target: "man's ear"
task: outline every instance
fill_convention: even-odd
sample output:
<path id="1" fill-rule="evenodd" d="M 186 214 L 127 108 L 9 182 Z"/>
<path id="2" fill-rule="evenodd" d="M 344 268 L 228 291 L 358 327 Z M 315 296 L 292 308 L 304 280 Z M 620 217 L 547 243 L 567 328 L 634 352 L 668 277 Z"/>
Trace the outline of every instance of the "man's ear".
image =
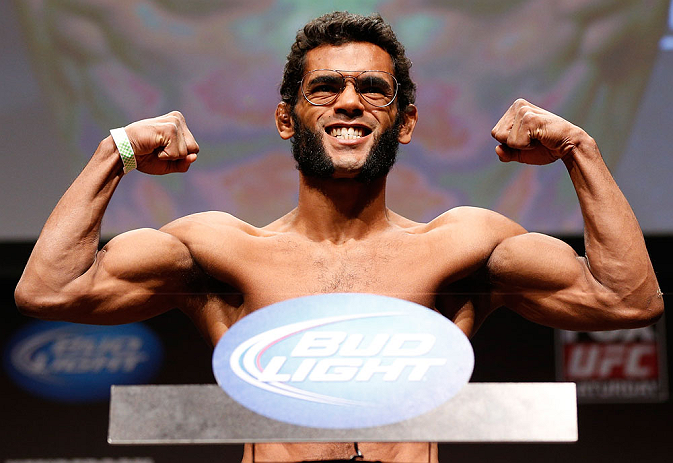
<path id="1" fill-rule="evenodd" d="M 280 102 L 277 106 L 275 114 L 275 120 L 277 129 L 281 137 L 285 140 L 289 139 L 293 136 L 295 132 L 294 127 L 291 108 L 288 103 L 284 102 Z"/>
<path id="2" fill-rule="evenodd" d="M 410 142 L 412 137 L 413 132 L 418 119 L 418 111 L 415 105 L 411 104 L 407 106 L 402 115 L 402 119 L 403 118 L 398 137 L 398 141 L 403 144 L 406 144 Z"/>

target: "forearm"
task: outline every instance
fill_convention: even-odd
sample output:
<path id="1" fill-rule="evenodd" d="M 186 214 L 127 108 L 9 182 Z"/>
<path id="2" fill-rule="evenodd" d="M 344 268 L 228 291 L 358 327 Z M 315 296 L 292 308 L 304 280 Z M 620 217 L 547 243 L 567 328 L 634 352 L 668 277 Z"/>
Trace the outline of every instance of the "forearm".
<path id="1" fill-rule="evenodd" d="M 123 174 L 120 158 L 112 139 L 109 137 L 102 141 L 90 161 L 60 200 L 46 222 L 31 255 L 15 293 L 18 305 L 26 304 L 30 299 L 34 302 L 46 297 L 52 297 L 65 289 L 67 285 L 88 270 L 94 262 L 98 248 L 101 223 L 106 208 Z"/>
<path id="2" fill-rule="evenodd" d="M 592 276 L 615 302 L 625 308 L 654 313 L 661 311 L 663 302 L 639 224 L 630 206 L 608 170 L 593 139 L 582 131 L 577 135 L 574 147 L 563 159 L 577 193 L 584 220 L 586 263 Z"/>

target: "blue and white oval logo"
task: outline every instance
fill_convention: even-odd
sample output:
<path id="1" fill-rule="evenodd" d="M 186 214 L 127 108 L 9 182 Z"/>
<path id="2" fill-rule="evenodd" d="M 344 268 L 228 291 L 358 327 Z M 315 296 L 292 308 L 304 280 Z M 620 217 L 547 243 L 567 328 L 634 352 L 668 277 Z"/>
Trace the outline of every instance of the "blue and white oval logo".
<path id="1" fill-rule="evenodd" d="M 254 312 L 233 325 L 216 346 L 213 358 L 214 374 L 220 386 L 235 400 L 259 414 L 280 421 L 303 426 L 326 428 L 361 428 L 396 423 L 428 412 L 452 397 L 469 381 L 475 361 L 470 342 L 460 329 L 440 314 L 414 303 L 388 297 L 365 294 L 327 294 L 287 300 Z"/>
<path id="2" fill-rule="evenodd" d="M 14 335 L 7 346 L 4 357 L 5 368 L 11 378 L 22 388 L 37 395 L 54 400 L 68 402 L 90 402 L 109 398 L 111 384 L 139 384 L 148 382 L 161 366 L 163 349 L 158 338 L 151 330 L 140 323 L 116 326 L 98 326 L 56 322 L 37 321 L 29 324 Z"/>

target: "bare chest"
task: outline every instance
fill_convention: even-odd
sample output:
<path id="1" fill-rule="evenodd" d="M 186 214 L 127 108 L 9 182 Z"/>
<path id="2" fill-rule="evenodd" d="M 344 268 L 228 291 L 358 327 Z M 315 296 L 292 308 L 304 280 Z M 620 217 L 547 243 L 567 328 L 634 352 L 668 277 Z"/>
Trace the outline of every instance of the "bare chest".
<path id="1" fill-rule="evenodd" d="M 365 292 L 396 296 L 406 293 L 416 293 L 430 290 L 437 282 L 431 268 L 419 269 L 417 257 L 385 245 L 365 245 L 340 249 L 313 247 L 289 253 L 280 253 L 259 262 L 254 271 L 246 272 L 241 285 L 245 293 L 255 299 L 256 295 L 262 295 L 258 290 L 262 288 L 266 297 L 273 297 L 273 292 L 284 296 L 344 292 Z"/>
<path id="2" fill-rule="evenodd" d="M 293 298 L 310 295 L 343 292 L 352 292 L 378 294 L 411 301 L 430 308 L 440 308 L 445 315 L 452 318 L 465 303 L 463 299 L 447 296 L 445 289 L 455 281 L 467 276 L 482 264 L 484 252 L 469 246 L 455 246 L 460 252 L 450 250 L 422 236 L 405 236 L 348 243 L 341 245 L 309 242 L 284 238 L 265 238 L 252 240 L 235 255 L 225 255 L 216 250 L 208 253 L 208 272 L 216 282 L 225 282 L 241 297 L 237 299 L 214 296 L 207 299 L 206 310 L 198 309 L 199 317 L 208 317 L 200 323 L 213 339 L 218 339 L 230 325 L 247 314 L 274 303 Z"/>
<path id="3" fill-rule="evenodd" d="M 241 291 L 248 311 L 252 311 L 278 301 L 308 295 L 341 292 L 357 292 L 379 294 L 413 301 L 428 307 L 434 307 L 437 294 L 452 281 L 469 273 L 479 264 L 479 256 L 466 250 L 459 253 L 441 252 L 435 244 L 421 236 L 403 236 L 398 238 L 352 242 L 343 245 L 304 243 L 290 240 L 262 243 L 249 249 L 243 264 L 236 269 L 234 286 Z"/>

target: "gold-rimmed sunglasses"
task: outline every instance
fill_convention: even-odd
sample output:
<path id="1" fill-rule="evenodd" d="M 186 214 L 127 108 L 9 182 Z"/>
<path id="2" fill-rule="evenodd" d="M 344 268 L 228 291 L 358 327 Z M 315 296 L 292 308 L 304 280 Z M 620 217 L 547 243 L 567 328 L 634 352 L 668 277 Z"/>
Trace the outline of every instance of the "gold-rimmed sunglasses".
<path id="1" fill-rule="evenodd" d="M 398 89 L 398 83 L 395 77 L 388 72 L 375 70 L 355 71 L 350 71 L 322 69 L 306 72 L 301 81 L 301 90 L 304 97 L 311 105 L 320 106 L 328 105 L 335 101 L 345 88 L 347 79 L 351 79 L 357 92 L 363 100 L 375 107 L 386 107 L 393 103 L 396 97 Z"/>

